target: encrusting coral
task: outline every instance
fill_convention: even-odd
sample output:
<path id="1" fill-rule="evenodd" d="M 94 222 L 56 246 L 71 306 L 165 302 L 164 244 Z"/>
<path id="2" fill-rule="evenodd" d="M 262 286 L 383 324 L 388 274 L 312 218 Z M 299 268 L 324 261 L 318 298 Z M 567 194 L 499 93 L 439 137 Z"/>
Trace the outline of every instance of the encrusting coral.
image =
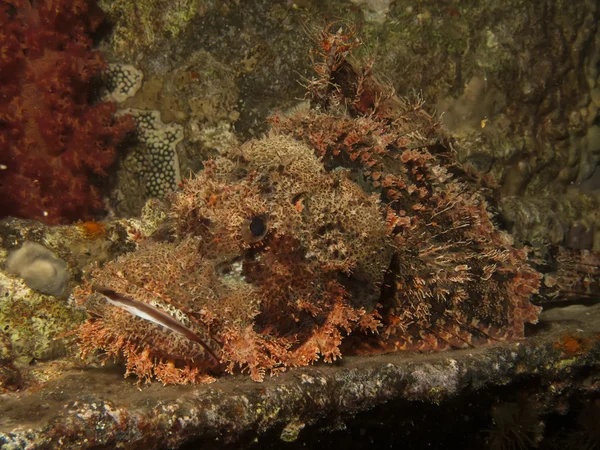
<path id="1" fill-rule="evenodd" d="M 115 103 L 93 103 L 94 79 L 106 65 L 100 53 L 91 50 L 92 40 L 89 34 L 97 28 L 102 20 L 102 12 L 85 0 L 68 1 L 48 0 L 33 3 L 27 0 L 5 0 L 0 2 L 0 156 L 0 204 L 1 216 L 10 215 L 38 220 L 51 224 L 71 222 L 80 219 L 87 219 L 104 210 L 104 204 L 99 191 L 90 180 L 95 175 L 103 175 L 116 158 L 116 146 L 133 126 L 131 119 L 125 116 L 114 118 Z"/>
<path id="2" fill-rule="evenodd" d="M 118 64 L 114 63 L 108 65 L 108 68 L 103 71 L 102 75 L 107 91 L 105 95 L 105 99 L 114 101 L 121 104 L 129 98 L 134 96 L 141 87 L 143 82 L 143 73 L 132 65 L 124 64 Z"/>
<path id="3" fill-rule="evenodd" d="M 359 69 L 346 59 L 359 40 L 341 31 L 321 33 L 315 58 L 318 77 L 308 85 L 312 109 L 286 118 L 272 117 L 273 132 L 261 140 L 253 140 L 206 164 L 205 169 L 170 197 L 169 218 L 152 236 L 139 240 L 138 249 L 94 270 L 92 282 L 75 294 L 91 315 L 78 334 L 84 355 L 101 348 L 108 356 L 124 356 L 128 371 L 144 379 L 156 378 L 167 384 L 206 381 L 222 371 L 247 370 L 254 379 L 319 360 L 335 361 L 345 352 L 372 352 L 394 350 L 439 350 L 477 346 L 493 341 L 523 338 L 525 322 L 536 322 L 539 309 L 528 301 L 538 289 L 540 274 L 528 265 L 526 250 L 513 248 L 510 236 L 495 227 L 483 195 L 466 180 L 469 176 L 455 161 L 450 144 L 435 121 L 417 103 L 399 99 L 373 79 L 369 68 Z"/>
<path id="4" fill-rule="evenodd" d="M 142 146 L 134 151 L 130 157 L 136 174 L 143 182 L 146 194 L 151 197 L 163 198 L 167 194 L 174 191 L 181 181 L 177 145 L 183 140 L 184 134 L 183 127 L 178 124 L 165 124 L 161 119 L 161 111 L 151 110 L 143 110 L 128 108 L 120 111 L 134 119 L 136 123 L 136 135 Z"/>

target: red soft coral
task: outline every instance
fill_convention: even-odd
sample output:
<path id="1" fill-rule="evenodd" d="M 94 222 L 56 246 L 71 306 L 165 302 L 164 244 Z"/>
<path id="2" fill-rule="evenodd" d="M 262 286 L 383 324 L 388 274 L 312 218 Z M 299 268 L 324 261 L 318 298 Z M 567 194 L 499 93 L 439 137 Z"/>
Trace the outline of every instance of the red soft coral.
<path id="1" fill-rule="evenodd" d="M 116 159 L 116 146 L 134 125 L 128 117 L 114 118 L 115 105 L 107 103 L 91 104 L 94 86 L 92 80 L 106 65 L 100 53 L 91 50 L 92 41 L 88 33 L 95 30 L 102 20 L 101 10 L 87 0 L 44 0 L 40 1 L 18 0 L 2 0 L 0 4 L 0 162 L 0 217 L 10 215 L 39 220 L 53 224 L 89 218 L 103 209 L 102 197 L 90 180 L 95 175 L 106 175 L 106 170 Z"/>

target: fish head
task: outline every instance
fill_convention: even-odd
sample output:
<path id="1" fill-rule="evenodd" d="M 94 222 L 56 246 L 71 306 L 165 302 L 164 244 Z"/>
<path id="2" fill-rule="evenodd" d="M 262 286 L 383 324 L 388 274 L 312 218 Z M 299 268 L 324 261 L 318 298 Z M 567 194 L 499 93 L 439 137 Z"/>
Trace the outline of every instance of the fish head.
<path id="1" fill-rule="evenodd" d="M 288 137 L 271 136 L 261 140 L 250 141 L 233 153 L 208 162 L 203 170 L 170 199 L 168 224 L 171 240 L 145 239 L 134 252 L 123 255 L 93 273 L 93 284 L 102 287 L 82 297 L 92 315 L 80 332 L 83 348 L 89 351 L 99 348 L 126 357 L 129 371 L 147 378 L 153 376 L 170 382 L 173 377 L 189 381 L 221 366 L 230 371 L 236 366 L 249 370 L 254 379 L 261 379 L 265 371 L 279 371 L 288 366 L 306 364 L 321 357 L 336 359 L 343 336 L 357 328 L 376 328 L 376 309 L 385 272 L 390 263 L 394 249 L 377 195 L 368 195 L 345 171 L 327 171 L 310 148 Z"/>

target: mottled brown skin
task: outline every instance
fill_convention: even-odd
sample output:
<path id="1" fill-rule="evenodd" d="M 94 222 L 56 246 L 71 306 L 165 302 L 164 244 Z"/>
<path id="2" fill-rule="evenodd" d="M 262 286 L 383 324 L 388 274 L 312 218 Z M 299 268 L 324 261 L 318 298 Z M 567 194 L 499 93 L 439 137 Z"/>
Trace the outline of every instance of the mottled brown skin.
<path id="1" fill-rule="evenodd" d="M 347 167 L 357 180 L 364 179 L 368 189 L 379 194 L 386 207 L 385 216 L 396 250 L 381 296 L 383 328 L 375 341 L 382 349 L 439 350 L 476 346 L 495 341 L 523 338 L 525 322 L 535 322 L 540 309 L 530 303 L 531 295 L 538 292 L 540 274 L 528 264 L 526 250 L 513 248 L 513 239 L 495 226 L 485 198 L 471 178 L 456 162 L 450 139 L 446 136 L 438 123 L 422 109 L 420 99 L 400 99 L 371 76 L 370 67 L 357 69 L 338 49 L 349 47 L 343 43 L 357 43 L 353 34 L 323 32 L 317 39 L 316 70 L 318 77 L 309 84 L 308 93 L 313 110 L 287 118 L 274 117 L 271 121 L 275 130 L 291 135 L 307 143 L 322 157 L 326 167 Z M 478 185 L 490 184 L 490 180 L 480 180 Z"/>
<path id="2" fill-rule="evenodd" d="M 149 238 L 140 242 L 138 250 L 121 257 L 93 273 L 94 283 L 165 311 L 186 327 L 182 335 L 107 302 L 100 293 L 82 292 L 78 295 L 90 312 L 90 319 L 79 331 L 84 354 L 97 349 L 125 357 L 128 371 L 146 379 L 154 377 L 166 383 L 201 382 L 222 371 L 247 370 L 254 379 L 261 380 L 266 372 L 277 373 L 289 367 L 309 364 L 321 358 L 329 362 L 343 356 L 340 346 L 344 337 L 351 336 L 343 351 L 438 350 L 476 346 L 499 340 L 520 339 L 526 322 L 536 322 L 539 309 L 528 300 L 538 289 L 540 274 L 528 265 L 526 250 L 513 248 L 511 238 L 494 225 L 484 197 L 465 178 L 452 153 L 450 144 L 435 121 L 416 103 L 397 98 L 373 79 L 368 69 L 357 70 L 346 58 L 358 43 L 352 34 L 323 32 L 315 58 L 318 77 L 308 86 L 313 109 L 290 117 L 273 117 L 273 134 L 261 140 L 253 141 L 210 163 L 170 199 L 169 232 L 159 240 Z M 214 365 L 201 344 L 184 336 L 190 333 L 202 341 L 220 361 Z"/>
<path id="3" fill-rule="evenodd" d="M 171 198 L 168 237 L 142 239 L 137 249 L 94 271 L 93 284 L 103 288 L 79 294 L 90 312 L 90 320 L 81 328 L 80 337 L 84 354 L 100 347 L 110 355 L 125 355 L 128 371 L 146 379 L 153 376 L 168 384 L 208 380 L 207 375 L 240 367 L 259 381 L 266 372 L 276 373 L 290 366 L 306 365 L 322 357 L 329 362 L 341 357 L 339 347 L 344 336 L 355 331 L 376 331 L 379 324 L 376 309 L 384 276 L 392 258 L 393 242 L 383 218 L 383 209 L 377 197 L 366 193 L 346 176 L 345 171 L 327 172 L 311 149 L 288 136 L 272 136 L 247 143 L 227 158 L 217 158 Z M 114 302 L 129 306 L 144 302 L 171 315 L 188 331 L 179 332 L 133 314 Z M 219 365 L 212 364 L 211 354 L 218 355 Z"/>

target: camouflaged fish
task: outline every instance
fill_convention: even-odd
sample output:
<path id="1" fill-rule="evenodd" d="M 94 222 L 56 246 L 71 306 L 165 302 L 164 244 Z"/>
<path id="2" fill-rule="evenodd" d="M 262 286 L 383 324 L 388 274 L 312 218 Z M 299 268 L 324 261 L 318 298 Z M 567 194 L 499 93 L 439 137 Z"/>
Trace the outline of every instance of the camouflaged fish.
<path id="1" fill-rule="evenodd" d="M 129 373 L 167 383 L 203 382 L 222 372 L 246 371 L 256 380 L 291 367 L 307 365 L 321 359 L 331 363 L 346 353 L 404 350 L 422 351 L 467 348 L 497 341 L 523 338 L 525 322 L 536 323 L 539 310 L 529 299 L 538 289 L 541 274 L 528 265 L 526 250 L 514 248 L 510 236 L 495 226 L 483 195 L 468 182 L 438 124 L 416 103 L 399 99 L 374 80 L 369 69 L 357 69 L 346 58 L 358 44 L 353 34 L 322 33 L 316 59 L 317 78 L 308 85 L 312 108 L 290 117 L 273 117 L 271 133 L 206 163 L 205 168 L 170 198 L 165 232 L 139 241 L 137 249 L 95 270 L 89 287 L 77 295 L 91 314 L 78 333 L 84 354 L 100 349 L 110 356 L 123 357 Z"/>

